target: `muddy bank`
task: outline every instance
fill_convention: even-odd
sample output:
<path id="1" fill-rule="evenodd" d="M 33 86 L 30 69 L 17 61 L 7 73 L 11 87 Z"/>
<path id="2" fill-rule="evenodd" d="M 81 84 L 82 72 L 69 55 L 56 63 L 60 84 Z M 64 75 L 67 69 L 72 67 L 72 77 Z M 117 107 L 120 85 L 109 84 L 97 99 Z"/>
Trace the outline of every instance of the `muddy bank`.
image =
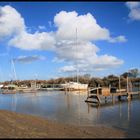
<path id="1" fill-rule="evenodd" d="M 115 128 L 111 128 L 103 126 L 95 126 L 91 127 L 87 126 L 82 126 L 82 127 L 64 124 L 53 121 L 48 120 L 43 118 L 30 115 L 21 114 L 9 111 L 1 110 L 0 111 L 0 138 L 122 138 L 126 137 L 128 132 L 127 132 L 124 130 L 119 129 Z M 135 137 L 135 134 L 132 133 L 129 137 Z"/>

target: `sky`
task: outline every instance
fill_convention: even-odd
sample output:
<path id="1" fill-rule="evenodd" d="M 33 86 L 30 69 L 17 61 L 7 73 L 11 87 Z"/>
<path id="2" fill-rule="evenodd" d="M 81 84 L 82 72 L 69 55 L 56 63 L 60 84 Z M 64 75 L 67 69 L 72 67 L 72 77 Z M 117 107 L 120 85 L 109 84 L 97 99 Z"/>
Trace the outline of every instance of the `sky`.
<path id="1" fill-rule="evenodd" d="M 118 75 L 131 69 L 136 68 L 140 69 L 139 57 L 140 47 L 140 43 L 139 39 L 140 35 L 140 2 L 132 2 L 127 2 L 0 2 L 0 81 L 11 80 L 11 79 L 16 80 L 40 79 L 44 80 L 67 76 L 75 76 L 77 71 L 79 75 L 88 74 L 97 77 L 103 77 L 111 74 Z"/>

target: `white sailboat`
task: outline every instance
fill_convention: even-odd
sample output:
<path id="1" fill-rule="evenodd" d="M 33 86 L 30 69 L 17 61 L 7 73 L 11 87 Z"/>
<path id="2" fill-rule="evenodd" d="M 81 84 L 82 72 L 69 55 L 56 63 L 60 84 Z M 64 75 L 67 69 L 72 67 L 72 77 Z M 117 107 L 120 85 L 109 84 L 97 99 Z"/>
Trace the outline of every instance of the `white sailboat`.
<path id="1" fill-rule="evenodd" d="M 77 82 L 79 83 L 75 82 L 69 82 L 65 84 L 63 84 L 61 85 L 65 88 L 64 89 L 71 91 L 80 90 L 87 90 L 88 88 L 88 84 L 84 84 Z"/>
<path id="2" fill-rule="evenodd" d="M 3 85 L 1 88 L 1 93 L 4 94 L 16 94 L 18 91 L 18 86 L 16 85 L 11 82 L 11 83 L 7 85 Z M 17 75 L 16 77 L 16 73 L 13 60 L 11 58 L 11 70 L 13 70 L 15 79 L 16 79 Z M 12 80 L 11 79 L 11 81 L 12 81 Z"/>
<path id="3" fill-rule="evenodd" d="M 77 73 L 76 78 L 77 76 L 77 81 L 75 82 L 71 82 L 73 81 L 63 84 L 60 85 L 66 90 L 73 91 L 77 91 L 77 90 L 81 91 L 82 90 L 87 91 L 88 89 L 88 84 L 83 84 L 79 82 L 78 75 L 78 64 L 77 62 L 77 66 L 76 73 Z M 77 48 L 77 27 L 76 29 L 76 50 Z"/>

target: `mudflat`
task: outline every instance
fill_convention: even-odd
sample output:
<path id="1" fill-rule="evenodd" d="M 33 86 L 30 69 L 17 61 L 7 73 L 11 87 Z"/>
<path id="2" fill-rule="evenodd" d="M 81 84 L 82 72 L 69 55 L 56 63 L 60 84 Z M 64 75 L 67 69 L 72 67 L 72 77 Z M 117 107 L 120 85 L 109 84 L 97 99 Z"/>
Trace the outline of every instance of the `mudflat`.
<path id="1" fill-rule="evenodd" d="M 95 126 L 97 125 L 90 127 L 92 126 L 76 126 L 68 124 L 64 124 L 59 122 L 54 121 L 45 119 L 37 116 L 29 115 L 22 114 L 14 112 L 2 110 L 0 110 L 0 138 L 117 138 L 136 137 L 140 137 L 136 134 L 131 132 L 132 133 L 129 133 L 129 136 L 127 131 L 121 129 L 103 126 Z"/>

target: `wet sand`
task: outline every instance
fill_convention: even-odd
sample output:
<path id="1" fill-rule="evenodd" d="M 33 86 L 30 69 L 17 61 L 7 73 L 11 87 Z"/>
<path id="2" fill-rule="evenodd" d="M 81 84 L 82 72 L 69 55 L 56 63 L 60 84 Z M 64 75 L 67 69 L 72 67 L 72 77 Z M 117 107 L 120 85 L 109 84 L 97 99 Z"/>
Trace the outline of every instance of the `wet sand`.
<path id="1" fill-rule="evenodd" d="M 130 133 L 130 135 L 128 136 L 126 131 L 121 129 L 108 127 L 104 126 L 92 126 L 94 127 L 86 126 L 80 126 L 82 127 L 72 125 L 64 124 L 57 122 L 45 119 L 40 117 L 29 115 L 21 114 L 9 111 L 1 110 L 0 111 L 0 138 L 117 138 L 134 137 L 136 136 L 135 133 Z"/>

